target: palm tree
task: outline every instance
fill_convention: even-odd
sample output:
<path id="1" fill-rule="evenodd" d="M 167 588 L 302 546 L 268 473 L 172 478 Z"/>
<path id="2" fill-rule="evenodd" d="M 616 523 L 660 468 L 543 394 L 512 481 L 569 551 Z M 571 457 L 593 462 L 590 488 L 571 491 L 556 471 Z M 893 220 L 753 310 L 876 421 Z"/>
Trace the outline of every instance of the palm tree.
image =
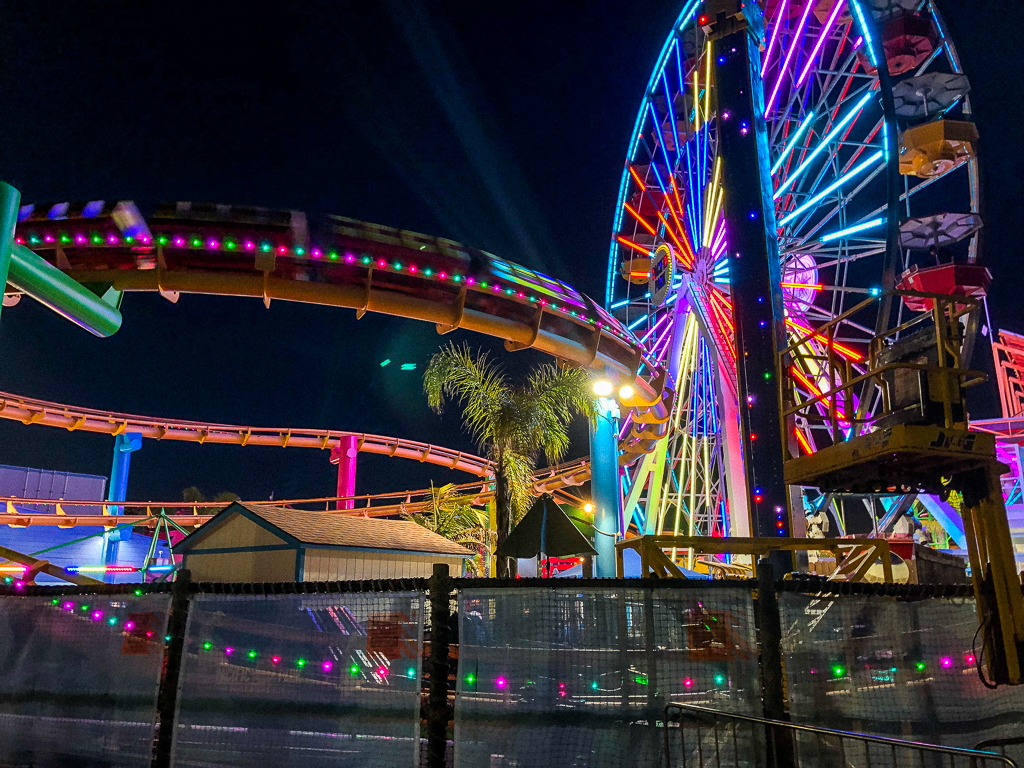
<path id="1" fill-rule="evenodd" d="M 431 483 L 431 498 L 422 512 L 402 515 L 406 519 L 412 521 L 458 544 L 476 551 L 479 555 L 469 565 L 473 575 L 485 575 L 485 552 L 490 553 L 493 535 L 488 528 L 486 514 L 474 509 L 471 504 L 471 497 L 458 494 L 453 484 L 447 484 L 437 488 Z"/>
<path id="2" fill-rule="evenodd" d="M 464 425 L 494 466 L 497 531 L 497 544 L 499 549 L 515 523 L 525 514 L 531 503 L 533 470 L 539 453 L 552 463 L 562 459 L 569 445 L 568 424 L 579 414 L 593 415 L 594 409 L 588 375 L 584 370 L 551 363 L 536 367 L 525 384 L 515 385 L 509 383 L 499 366 L 489 360 L 486 353 L 472 353 L 468 346 L 448 344 L 432 357 L 424 374 L 423 385 L 431 408 L 440 413 L 447 398 L 461 404 Z M 507 558 L 499 558 L 498 576 L 514 576 L 514 567 Z"/>

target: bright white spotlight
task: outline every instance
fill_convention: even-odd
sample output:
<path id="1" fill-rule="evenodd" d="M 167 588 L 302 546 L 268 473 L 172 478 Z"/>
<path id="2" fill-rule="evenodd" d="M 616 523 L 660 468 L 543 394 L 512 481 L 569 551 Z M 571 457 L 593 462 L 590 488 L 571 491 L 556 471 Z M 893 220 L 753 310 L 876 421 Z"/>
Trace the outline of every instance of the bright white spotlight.
<path id="1" fill-rule="evenodd" d="M 601 379 L 594 382 L 593 386 L 593 390 L 596 395 L 600 397 L 606 397 L 612 394 L 614 387 L 610 381 L 603 379 Z"/>
<path id="2" fill-rule="evenodd" d="M 628 400 L 632 399 L 635 394 L 634 388 L 631 385 L 627 384 L 620 388 L 619 393 L 619 398 L 623 400 Z"/>
<path id="3" fill-rule="evenodd" d="M 585 513 L 592 513 L 594 508 L 592 503 L 588 502 L 584 504 L 583 509 Z"/>

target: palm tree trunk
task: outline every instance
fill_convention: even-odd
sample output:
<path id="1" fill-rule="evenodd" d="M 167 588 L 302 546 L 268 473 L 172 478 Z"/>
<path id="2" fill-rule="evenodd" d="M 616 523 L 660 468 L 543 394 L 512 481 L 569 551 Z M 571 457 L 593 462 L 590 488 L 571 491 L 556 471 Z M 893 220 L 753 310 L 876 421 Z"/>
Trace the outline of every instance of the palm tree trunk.
<path id="1" fill-rule="evenodd" d="M 512 514 L 512 496 L 505 472 L 504 462 L 500 457 L 495 464 L 495 492 L 497 536 L 496 551 L 500 549 L 511 532 Z M 515 578 L 517 571 L 517 563 L 515 559 L 503 557 L 496 557 L 497 578 Z"/>

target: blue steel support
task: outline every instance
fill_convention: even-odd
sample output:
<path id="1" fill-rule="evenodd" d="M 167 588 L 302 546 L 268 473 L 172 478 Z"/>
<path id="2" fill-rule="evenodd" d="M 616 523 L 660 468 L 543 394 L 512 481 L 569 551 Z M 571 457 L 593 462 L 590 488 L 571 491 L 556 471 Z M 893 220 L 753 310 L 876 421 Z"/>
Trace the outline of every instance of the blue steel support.
<path id="1" fill-rule="evenodd" d="M 115 441 L 110 479 L 107 496 L 107 500 L 113 502 L 125 502 L 131 455 L 142 447 L 142 433 L 125 433 L 116 436 Z M 109 532 L 104 535 L 103 565 L 113 565 L 117 563 L 118 542 L 128 540 L 131 535 L 131 528 L 125 528 L 118 531 Z M 123 515 L 123 506 L 109 506 L 108 510 L 111 515 Z"/>
<path id="2" fill-rule="evenodd" d="M 759 4 L 740 0 L 713 0 L 704 7 L 711 20 L 711 37 L 716 64 L 715 81 L 718 148 L 724 192 L 723 210 L 727 223 L 727 253 L 735 327 L 741 439 L 752 533 L 756 538 L 791 536 L 789 498 L 783 476 L 783 462 L 787 447 L 780 415 L 780 372 L 777 368 L 777 351 L 784 346 L 785 327 L 778 244 L 759 49 L 763 36 L 763 19 Z M 791 553 L 774 553 L 770 561 L 779 577 L 793 569 Z"/>
<path id="3" fill-rule="evenodd" d="M 619 409 L 616 400 L 601 397 L 597 402 L 597 414 L 591 421 L 590 438 L 591 460 L 591 500 L 594 507 L 596 561 L 593 572 L 596 577 L 615 577 L 615 541 L 619 533 L 621 514 L 621 497 L 619 481 L 618 421 Z"/>

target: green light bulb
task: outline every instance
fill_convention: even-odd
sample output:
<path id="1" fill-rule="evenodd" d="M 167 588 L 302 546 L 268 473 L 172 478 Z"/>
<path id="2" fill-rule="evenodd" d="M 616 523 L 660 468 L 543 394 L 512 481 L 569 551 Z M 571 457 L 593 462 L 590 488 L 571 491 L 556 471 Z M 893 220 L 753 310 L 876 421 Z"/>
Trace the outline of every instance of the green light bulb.
<path id="1" fill-rule="evenodd" d="M 926 667 L 926 662 L 922 661 L 918 661 L 915 666 L 917 671 L 922 672 L 920 671 L 925 671 Z"/>
<path id="2" fill-rule="evenodd" d="M 355 676 L 359 674 L 359 666 L 355 664 L 352 664 L 349 671 L 352 676 Z"/>
<path id="3" fill-rule="evenodd" d="M 254 650 L 250 650 L 248 653 L 248 658 L 253 659 L 257 658 L 257 652 Z"/>
<path id="4" fill-rule="evenodd" d="M 412 667 L 411 667 L 407 669 L 407 677 L 411 679 L 412 679 L 416 677 L 416 669 Z"/>
<path id="5" fill-rule="evenodd" d="M 299 668 L 305 667 L 306 663 L 307 663 L 305 659 L 304 659 L 299 658 L 296 663 Z"/>
<path id="6" fill-rule="evenodd" d="M 838 678 L 844 676 L 845 670 L 842 665 L 835 665 L 832 669 L 834 676 Z"/>
<path id="7" fill-rule="evenodd" d="M 473 674 L 468 674 L 465 678 L 466 683 L 471 685 L 475 682 L 476 678 Z"/>
<path id="8" fill-rule="evenodd" d="M 213 645 L 209 642 L 204 642 L 203 646 L 204 650 L 211 650 L 212 646 Z"/>
<path id="9" fill-rule="evenodd" d="M 715 675 L 714 679 L 715 685 L 721 685 L 725 684 L 726 680 L 725 676 L 719 673 Z"/>
<path id="10" fill-rule="evenodd" d="M 594 690 L 598 690 L 599 686 L 599 685 L 598 681 L 593 681 L 590 687 Z"/>

